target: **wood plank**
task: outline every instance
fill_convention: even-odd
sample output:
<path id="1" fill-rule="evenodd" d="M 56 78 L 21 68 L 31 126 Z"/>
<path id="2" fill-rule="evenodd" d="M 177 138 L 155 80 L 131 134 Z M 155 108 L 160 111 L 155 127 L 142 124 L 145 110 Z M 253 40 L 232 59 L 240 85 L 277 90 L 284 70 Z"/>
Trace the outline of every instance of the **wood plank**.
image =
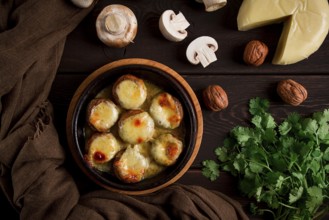
<path id="1" fill-rule="evenodd" d="M 250 74 L 240 75 L 206 75 L 201 74 L 197 75 L 183 75 L 195 92 L 201 105 L 204 119 L 204 129 L 203 138 L 198 156 L 194 162 L 193 167 L 200 167 L 202 160 L 214 158 L 213 151 L 217 146 L 221 145 L 228 132 L 234 127 L 238 125 L 247 125 L 250 118 L 248 111 L 248 101 L 254 97 L 260 97 L 269 99 L 271 103 L 270 110 L 279 122 L 291 112 L 297 112 L 303 115 L 309 115 L 315 111 L 319 111 L 329 107 L 329 92 L 327 88 L 329 84 L 329 76 L 323 75 L 313 75 L 312 77 L 283 75 L 254 75 Z M 65 128 L 65 119 L 69 103 L 73 94 L 86 75 L 66 74 L 59 74 L 56 78 L 50 96 L 50 101 L 54 104 L 55 112 L 55 122 L 60 132 L 60 136 L 62 143 L 66 143 Z M 308 92 L 308 98 L 302 105 L 295 107 L 283 103 L 276 92 L 276 85 L 280 80 L 290 78 L 304 85 Z M 220 112 L 213 112 L 206 110 L 201 97 L 202 90 L 209 84 L 220 84 L 228 94 L 229 102 L 228 108 Z"/>
<path id="2" fill-rule="evenodd" d="M 211 182 L 201 175 L 201 162 L 206 159 L 215 159 L 213 152 L 215 148 L 221 144 L 229 131 L 234 127 L 238 125 L 249 125 L 248 121 L 250 117 L 248 113 L 248 101 L 254 97 L 260 97 L 269 99 L 271 103 L 270 110 L 279 122 L 291 112 L 297 112 L 303 115 L 309 115 L 315 111 L 320 111 L 329 107 L 329 91 L 326 89 L 329 84 L 329 75 L 318 75 L 308 76 L 286 75 L 285 74 L 277 75 L 265 74 L 261 75 L 255 74 L 233 75 L 209 75 L 200 74 L 196 75 L 183 75 L 195 92 L 200 102 L 204 119 L 204 131 L 202 143 L 198 155 L 191 168 L 178 182 L 184 184 L 199 185 L 212 190 L 217 190 L 239 201 L 247 212 L 250 200 L 241 196 L 237 190 L 235 178 L 224 172 L 218 180 Z M 71 98 L 76 89 L 82 81 L 86 78 L 86 74 L 62 74 L 56 76 L 50 96 L 50 101 L 54 104 L 56 123 L 63 146 L 67 146 L 64 132 L 66 112 Z M 291 78 L 304 85 L 308 92 L 308 99 L 301 105 L 297 107 L 290 106 L 282 102 L 276 92 L 276 86 L 279 80 Z M 213 112 L 206 110 L 201 98 L 202 91 L 208 84 L 220 84 L 226 91 L 229 98 L 229 104 L 228 108 L 220 112 Z M 74 163 L 68 151 L 68 157 L 67 166 L 78 182 L 86 183 L 79 186 L 82 191 L 92 189 L 93 183 L 84 176 Z M 251 219 L 261 219 L 256 217 L 251 217 Z"/>
<path id="3" fill-rule="evenodd" d="M 83 192 L 96 187 L 79 169 L 73 161 L 67 148 L 65 129 L 65 122 L 67 109 L 74 92 L 87 75 L 106 63 L 123 58 L 130 58 L 135 57 L 152 59 L 167 65 L 182 74 L 197 94 L 203 108 L 204 124 L 204 132 L 200 151 L 192 167 L 178 182 L 184 184 L 193 184 L 220 191 L 236 199 L 246 208 L 249 200 L 240 196 L 235 186 L 236 182 L 230 175 L 225 173 L 216 182 L 210 182 L 200 174 L 201 162 L 206 159 L 214 159 L 213 150 L 222 143 L 228 132 L 236 125 L 248 125 L 248 99 L 258 96 L 271 100 L 271 111 L 280 122 L 288 113 L 295 111 L 307 116 L 313 112 L 329 108 L 329 92 L 327 88 L 329 84 L 329 63 L 327 59 L 329 55 L 329 38 L 328 36 L 318 51 L 305 60 L 294 65 L 276 66 L 270 63 L 273 56 L 282 27 L 280 24 L 260 28 L 246 32 L 237 32 L 236 17 L 242 0 L 232 0 L 223 8 L 215 12 L 208 13 L 204 11 L 203 5 L 190 0 L 161 1 L 147 0 L 134 1 L 128 0 L 105 0 L 99 2 L 94 9 L 68 37 L 60 67 L 50 95 L 50 101 L 54 104 L 55 114 L 55 123 L 58 130 L 61 143 L 67 151 L 68 158 L 66 166 L 79 184 L 80 190 Z M 101 9 L 107 5 L 116 3 L 128 6 L 135 12 L 139 25 L 139 30 L 133 44 L 121 49 L 107 47 L 97 39 L 94 25 L 96 18 Z M 185 59 L 185 51 L 188 44 L 197 36 L 207 35 L 215 38 L 219 44 L 219 49 L 217 53 L 218 61 L 205 68 L 200 65 L 194 66 Z M 182 11 L 191 24 L 188 30 L 188 38 L 178 43 L 170 42 L 163 38 L 158 28 L 158 21 L 162 12 L 170 8 L 176 12 Z M 281 101 L 275 91 L 277 82 L 287 78 L 291 78 L 303 84 L 309 92 L 309 98 L 300 106 L 296 107 L 288 106 Z M 226 91 L 229 98 L 229 107 L 221 112 L 212 112 L 205 109 L 201 100 L 201 92 L 208 84 L 220 84 Z M 258 39 L 263 41 L 269 46 L 270 52 L 264 64 L 257 68 L 246 66 L 242 60 L 243 47 L 248 41 Z M 15 215 L 5 200 L 0 199 L 0 204 L 10 216 Z"/>
<path id="4" fill-rule="evenodd" d="M 214 74 L 242 74 L 246 73 L 255 74 L 299 74 L 328 74 L 329 64 L 327 60 L 329 56 L 329 39 L 328 36 L 318 51 L 305 60 L 293 65 L 279 66 L 270 64 L 283 26 L 280 24 L 267 26 L 244 32 L 238 31 L 236 21 L 238 11 L 242 0 L 230 0 L 224 8 L 214 12 L 205 12 L 202 4 L 199 4 L 192 0 L 158 1 L 150 0 L 141 0 L 137 2 L 128 0 L 105 0 L 99 2 L 95 8 L 73 32 L 69 35 L 59 70 L 61 72 L 90 72 L 109 62 L 123 58 L 145 58 L 154 60 L 170 66 L 183 74 L 197 74 L 201 73 Z M 127 5 L 136 15 L 139 27 L 137 35 L 133 43 L 124 48 L 119 49 L 109 47 L 102 43 L 97 37 L 94 24 L 98 14 L 107 4 L 118 4 Z M 185 53 L 187 47 L 190 42 L 196 38 L 205 35 L 210 36 L 216 39 L 219 45 L 219 49 L 216 53 L 219 60 L 204 69 L 201 65 L 195 66 L 189 63 L 186 58 Z M 168 9 L 173 9 L 177 14 L 180 10 L 191 24 L 188 30 L 188 37 L 181 42 L 171 42 L 165 39 L 161 34 L 158 27 L 158 23 L 161 13 Z M 247 42 L 255 39 L 262 40 L 269 46 L 269 54 L 264 64 L 258 68 L 249 67 L 244 64 L 242 60 L 243 49 Z"/>

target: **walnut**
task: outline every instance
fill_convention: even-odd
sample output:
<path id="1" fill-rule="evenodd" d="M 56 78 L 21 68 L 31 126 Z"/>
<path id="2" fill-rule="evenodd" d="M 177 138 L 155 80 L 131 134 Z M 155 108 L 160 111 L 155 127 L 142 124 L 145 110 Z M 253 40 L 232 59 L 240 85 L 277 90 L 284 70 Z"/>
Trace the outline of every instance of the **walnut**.
<path id="1" fill-rule="evenodd" d="M 266 44 L 260 41 L 256 40 L 252 40 L 246 45 L 243 56 L 243 59 L 246 64 L 254 66 L 260 66 L 264 61 L 268 53 L 268 48 Z"/>
<path id="2" fill-rule="evenodd" d="M 226 93 L 221 86 L 217 85 L 209 85 L 203 92 L 203 99 L 204 103 L 209 110 L 215 111 L 219 111 L 225 109 L 228 105 L 228 98 Z"/>
<path id="3" fill-rule="evenodd" d="M 283 101 L 291 105 L 296 106 L 297 106 L 303 102 L 307 97 L 307 90 L 300 84 L 293 80 L 289 79 L 285 80 L 283 80 L 278 83 L 277 90 L 278 95 L 280 96 Z"/>

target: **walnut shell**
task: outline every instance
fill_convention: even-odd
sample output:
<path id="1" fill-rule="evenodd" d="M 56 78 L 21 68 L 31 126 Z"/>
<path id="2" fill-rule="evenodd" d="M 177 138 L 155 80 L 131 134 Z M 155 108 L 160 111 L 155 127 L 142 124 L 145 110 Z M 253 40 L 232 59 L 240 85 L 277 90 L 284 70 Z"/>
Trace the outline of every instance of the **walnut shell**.
<path id="1" fill-rule="evenodd" d="M 217 85 L 209 85 L 203 92 L 203 99 L 204 103 L 209 110 L 215 111 L 219 111 L 224 109 L 227 108 L 228 104 L 228 98 L 226 93 L 221 86 Z"/>
<path id="2" fill-rule="evenodd" d="M 243 59 L 246 64 L 254 66 L 260 66 L 264 61 L 268 53 L 268 48 L 266 44 L 260 41 L 256 40 L 252 40 L 246 45 L 243 56 Z"/>
<path id="3" fill-rule="evenodd" d="M 303 101 L 307 99 L 307 90 L 300 84 L 293 80 L 289 79 L 285 80 L 283 80 L 278 83 L 277 90 L 278 95 L 280 96 L 283 101 L 291 105 L 296 106 L 300 105 Z"/>

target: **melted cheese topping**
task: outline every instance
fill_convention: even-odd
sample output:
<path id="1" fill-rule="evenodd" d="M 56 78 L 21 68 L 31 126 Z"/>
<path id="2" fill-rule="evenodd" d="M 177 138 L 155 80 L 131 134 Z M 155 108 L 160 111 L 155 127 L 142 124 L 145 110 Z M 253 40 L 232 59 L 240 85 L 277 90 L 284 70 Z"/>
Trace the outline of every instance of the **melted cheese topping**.
<path id="1" fill-rule="evenodd" d="M 135 149 L 139 149 L 138 150 L 144 157 L 148 159 L 149 163 L 149 166 L 145 172 L 144 177 L 145 179 L 148 178 L 155 176 L 161 172 L 165 169 L 165 166 L 159 164 L 154 160 L 152 154 L 151 156 L 152 143 L 150 142 L 144 142 L 146 143 L 139 144 L 134 146 Z"/>
<path id="2" fill-rule="evenodd" d="M 151 160 L 149 164 L 149 166 L 144 175 L 145 180 L 146 178 L 150 178 L 155 176 L 160 173 L 165 169 L 165 166 L 159 164 L 153 160 Z"/>
<path id="3" fill-rule="evenodd" d="M 295 63 L 300 61 L 308 57 L 320 47 L 328 33 L 329 27 L 329 6 L 327 0 L 254 0 L 244 0 L 240 8 L 237 19 L 239 30 L 243 31 L 278 22 L 284 22 L 284 27 L 272 63 L 283 65 Z"/>
<path id="4" fill-rule="evenodd" d="M 111 129 L 111 134 L 116 137 L 121 150 L 116 153 L 114 159 L 108 161 L 103 163 L 95 163 L 93 160 L 93 153 L 88 154 L 88 148 L 85 157 L 86 161 L 91 164 L 91 166 L 100 171 L 105 172 L 113 172 L 113 170 L 120 180 L 124 182 L 137 182 L 143 179 L 153 177 L 165 170 L 167 166 L 162 165 L 155 161 L 151 152 L 151 148 L 154 146 L 152 140 L 165 133 L 165 134 L 170 133 L 178 137 L 184 138 L 185 134 L 185 126 L 179 126 L 173 129 L 170 129 L 154 125 L 153 118 L 146 112 L 149 112 L 151 103 L 156 95 L 164 91 L 154 84 L 146 80 L 144 82 L 147 90 L 147 96 L 145 101 L 139 108 L 144 111 L 141 118 L 137 115 L 134 121 L 133 115 L 113 125 Z M 109 85 L 97 94 L 95 98 L 102 99 L 113 99 L 113 85 Z M 143 163 L 148 164 L 147 168 L 134 170 L 134 165 L 126 164 L 128 160 L 132 164 L 141 158 Z M 92 134 L 95 132 L 86 124 L 85 131 L 86 140 L 90 142 L 93 138 Z M 98 153 L 94 155 L 98 160 L 103 159 L 104 155 Z M 123 106 L 117 105 L 119 114 L 126 111 L 120 107 Z M 125 153 L 126 157 L 121 157 L 124 151 L 121 149 L 127 149 L 132 148 Z M 146 119 L 146 124 L 142 123 L 144 116 Z M 171 155 L 174 155 L 175 150 L 171 150 Z M 162 103 L 167 103 L 166 98 Z M 105 157 L 108 159 L 114 155 Z M 101 152 L 105 151 L 105 148 L 100 151 Z M 137 158 L 133 158 L 135 154 Z M 130 144 L 127 140 L 124 139 L 130 140 Z M 106 113 L 99 115 L 106 115 Z M 139 153 L 132 153 L 137 151 Z M 132 159 L 126 159 L 131 157 Z"/>
<path id="5" fill-rule="evenodd" d="M 150 140 L 152 137 L 154 133 L 154 122 L 153 120 L 147 112 L 142 112 L 135 115 L 133 115 L 125 119 L 119 126 L 119 134 L 122 139 L 127 142 L 131 144 L 137 144 L 145 142 Z"/>
<path id="6" fill-rule="evenodd" d="M 126 109 L 136 109 L 140 107 L 144 102 L 146 99 L 147 95 L 147 91 L 145 86 L 144 83 L 139 83 L 132 80 L 124 80 L 118 84 L 116 89 L 116 93 L 118 97 L 118 101 L 119 101 L 121 106 Z"/>
<path id="7" fill-rule="evenodd" d="M 171 128 L 171 129 L 175 128 L 179 126 L 182 120 L 183 116 L 181 113 L 178 101 L 174 101 L 176 100 L 168 93 L 162 93 L 158 95 L 152 100 L 152 102 L 150 108 L 150 113 L 158 125 L 159 125 L 165 128 Z"/>
<path id="8" fill-rule="evenodd" d="M 95 134 L 90 140 L 88 144 L 89 149 L 88 150 L 87 159 L 92 167 L 98 166 L 100 164 L 106 163 L 113 159 L 116 154 L 121 150 L 121 146 L 114 136 L 110 133 L 103 133 L 101 134 Z"/>
<path id="9" fill-rule="evenodd" d="M 155 161 L 160 164 L 165 166 L 169 166 L 175 163 L 175 162 L 181 153 L 182 151 L 183 145 L 181 141 L 170 134 L 164 134 L 160 136 L 154 142 L 151 151 L 151 153 Z"/>
<path id="10" fill-rule="evenodd" d="M 89 121 L 92 126 L 97 130 L 101 132 L 106 131 L 107 131 L 115 124 L 118 119 L 119 115 L 119 111 L 115 104 L 113 102 L 109 101 L 101 101 L 101 102 L 92 107 L 89 117 Z"/>
<path id="11" fill-rule="evenodd" d="M 118 177 L 123 181 L 128 183 L 132 183 L 141 181 L 144 177 L 144 173 L 145 173 L 149 166 L 149 160 L 145 157 L 139 152 L 138 148 L 132 147 L 128 147 L 117 160 L 116 159 L 113 165 L 114 165 L 115 172 Z"/>

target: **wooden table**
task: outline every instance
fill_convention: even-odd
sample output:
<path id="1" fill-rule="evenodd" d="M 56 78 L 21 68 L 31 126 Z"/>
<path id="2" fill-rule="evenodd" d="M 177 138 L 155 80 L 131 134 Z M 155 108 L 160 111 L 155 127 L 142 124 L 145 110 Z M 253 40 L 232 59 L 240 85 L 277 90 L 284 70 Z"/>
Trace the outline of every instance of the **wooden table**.
<path id="1" fill-rule="evenodd" d="M 295 64 L 283 66 L 270 64 L 282 29 L 282 24 L 268 26 L 244 32 L 237 31 L 236 18 L 242 0 L 229 0 L 225 7 L 215 12 L 205 12 L 203 5 L 190 0 L 105 0 L 99 2 L 94 9 L 75 30 L 68 37 L 63 56 L 50 96 L 50 101 L 54 104 L 55 114 L 55 120 L 63 146 L 67 148 L 65 132 L 65 122 L 66 114 L 71 97 L 79 85 L 90 73 L 107 63 L 124 58 L 143 58 L 155 60 L 172 68 L 182 75 L 195 91 L 203 109 L 204 125 L 203 139 L 199 153 L 190 170 L 178 181 L 179 183 L 200 185 L 206 188 L 220 191 L 237 200 L 246 208 L 250 200 L 241 196 L 236 188 L 236 180 L 224 172 L 218 180 L 211 182 L 201 175 L 201 162 L 206 159 L 216 159 L 213 151 L 217 146 L 221 145 L 228 132 L 237 125 L 247 125 L 250 118 L 248 111 L 248 101 L 255 96 L 269 99 L 271 103 L 271 111 L 278 121 L 282 120 L 287 114 L 294 111 L 306 116 L 313 112 L 329 108 L 329 61 L 329 36 L 317 52 L 312 55 L 307 59 Z M 95 28 L 95 19 L 102 8 L 109 4 L 115 3 L 126 5 L 134 12 L 138 20 L 138 33 L 133 43 L 122 49 L 111 48 L 106 46 L 97 39 Z M 216 39 L 219 45 L 219 49 L 216 53 L 218 60 L 205 68 L 200 65 L 193 65 L 188 62 L 185 55 L 186 48 L 190 42 L 200 36 L 210 36 Z M 170 42 L 161 35 L 158 26 L 159 17 L 166 9 L 173 9 L 177 14 L 180 10 L 190 23 L 188 30 L 188 37 L 182 42 Z M 304 85 L 308 92 L 308 98 L 303 104 L 297 107 L 293 107 L 283 103 L 276 92 L 276 86 L 279 81 L 288 77 Z M 229 98 L 229 107 L 221 112 L 211 112 L 204 107 L 201 96 L 202 90 L 210 84 L 218 84 L 224 88 Z M 261 40 L 269 46 L 269 54 L 263 65 L 259 67 L 253 67 L 245 65 L 242 60 L 243 49 L 246 43 L 253 39 Z M 69 155 L 67 165 L 77 180 L 86 182 L 86 189 L 95 185 L 81 173 Z M 2 199 L 1 204 L 6 202 Z M 8 207 L 5 203 L 3 207 Z"/>

